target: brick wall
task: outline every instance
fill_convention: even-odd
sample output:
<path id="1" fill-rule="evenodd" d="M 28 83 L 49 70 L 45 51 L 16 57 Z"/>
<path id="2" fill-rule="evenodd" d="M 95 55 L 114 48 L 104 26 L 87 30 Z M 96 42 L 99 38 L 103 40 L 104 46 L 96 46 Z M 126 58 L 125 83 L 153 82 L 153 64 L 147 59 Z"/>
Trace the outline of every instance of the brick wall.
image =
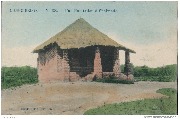
<path id="1" fill-rule="evenodd" d="M 57 54 L 57 50 L 58 49 L 54 48 L 52 49 L 51 49 L 45 52 L 40 52 L 38 58 L 38 77 L 40 82 L 49 82 L 51 80 L 59 80 L 59 73 L 57 71 L 57 61 L 58 57 Z"/>
<path id="2" fill-rule="evenodd" d="M 70 81 L 75 82 L 73 81 L 77 81 L 82 78 L 75 72 L 70 72 L 70 73 L 69 77 Z"/>
<path id="3" fill-rule="evenodd" d="M 113 77 L 114 76 L 114 72 L 103 72 L 103 78 Z"/>
<path id="4" fill-rule="evenodd" d="M 67 51 L 58 50 L 57 47 L 52 47 L 54 48 L 51 48 L 45 52 L 40 52 L 38 58 L 38 78 L 40 82 L 44 82 L 57 81 L 69 81 L 69 75 L 70 70 L 69 66 L 68 61 Z"/>
<path id="5" fill-rule="evenodd" d="M 114 64 L 113 68 L 114 76 L 118 78 L 119 78 L 121 73 L 120 66 L 119 54 L 119 50 L 117 48 L 114 52 Z"/>
<path id="6" fill-rule="evenodd" d="M 97 78 L 102 78 L 102 68 L 101 61 L 100 52 L 98 48 L 97 48 L 95 53 L 94 66 L 94 74 L 95 74 Z"/>
<path id="7" fill-rule="evenodd" d="M 63 58 L 62 62 L 63 66 L 63 72 L 62 72 L 64 75 L 64 81 L 70 81 L 70 69 L 68 55 L 68 51 L 67 50 L 63 50 Z"/>
<path id="8" fill-rule="evenodd" d="M 114 61 L 113 72 L 102 72 L 101 56 L 100 52 L 101 51 L 97 48 L 95 52 L 94 65 L 94 71 L 90 72 L 89 74 L 82 78 L 81 78 L 77 72 L 71 71 L 70 73 L 70 68 L 68 56 L 68 50 L 62 50 L 57 48 L 59 47 L 54 47 L 52 48 L 48 48 L 50 49 L 45 52 L 40 52 L 38 58 L 38 72 L 39 80 L 40 82 L 59 81 L 77 81 L 83 79 L 86 81 L 91 81 L 95 78 L 101 78 L 105 77 L 114 76 L 119 77 L 120 75 L 120 69 L 119 56 L 119 52 L 117 49 L 114 53 Z M 73 64 L 73 65 L 74 66 L 76 64 Z M 76 63 L 75 61 L 73 62 Z"/>

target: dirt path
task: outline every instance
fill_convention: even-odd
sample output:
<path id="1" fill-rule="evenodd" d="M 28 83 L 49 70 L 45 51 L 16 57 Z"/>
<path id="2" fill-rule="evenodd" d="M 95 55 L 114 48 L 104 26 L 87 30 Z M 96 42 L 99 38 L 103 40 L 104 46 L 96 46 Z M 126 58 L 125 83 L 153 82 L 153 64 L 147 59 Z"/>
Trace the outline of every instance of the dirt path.
<path id="1" fill-rule="evenodd" d="M 127 85 L 129 84 L 109 84 L 105 83 L 87 82 L 70 82 L 66 83 L 57 83 L 43 84 L 29 85 L 25 85 L 20 88 L 10 89 L 2 91 L 1 102 L 2 106 L 1 107 L 1 115 L 7 114 L 11 114 L 15 115 L 18 114 L 23 115 L 23 114 L 27 115 L 31 114 L 34 115 L 38 114 L 49 115 L 54 114 L 52 115 L 66 114 L 64 115 L 75 114 L 83 114 L 86 110 L 106 104 L 118 102 L 130 101 L 135 100 L 147 98 L 158 98 L 164 95 L 156 93 L 156 90 L 163 88 L 176 88 L 177 85 L 176 82 L 135 82 L 135 84 Z"/>

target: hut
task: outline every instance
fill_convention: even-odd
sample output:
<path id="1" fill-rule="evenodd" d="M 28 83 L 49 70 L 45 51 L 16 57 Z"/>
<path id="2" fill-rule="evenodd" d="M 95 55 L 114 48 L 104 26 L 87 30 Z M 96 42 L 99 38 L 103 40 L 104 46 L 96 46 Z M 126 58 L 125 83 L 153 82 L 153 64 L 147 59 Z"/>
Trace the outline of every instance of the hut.
<path id="1" fill-rule="evenodd" d="M 38 53 L 37 64 L 38 74 L 38 78 L 40 82 L 58 81 L 79 81 L 77 80 L 91 81 L 96 79 L 100 79 L 104 77 L 109 77 L 111 76 L 115 77 L 120 78 L 122 74 L 120 70 L 119 50 L 125 50 L 125 72 L 126 76 L 131 74 L 129 66 L 130 60 L 129 53 L 135 53 L 135 51 L 128 48 L 116 42 L 92 26 L 82 18 L 80 18 L 60 32 L 34 49 L 32 53 Z"/>

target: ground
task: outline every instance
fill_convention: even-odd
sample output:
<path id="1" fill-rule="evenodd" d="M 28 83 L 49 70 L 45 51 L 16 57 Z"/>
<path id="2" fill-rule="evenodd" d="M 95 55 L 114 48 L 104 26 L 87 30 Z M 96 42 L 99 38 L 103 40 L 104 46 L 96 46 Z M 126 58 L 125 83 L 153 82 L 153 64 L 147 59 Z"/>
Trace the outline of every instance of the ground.
<path id="1" fill-rule="evenodd" d="M 21 115 L 25 114 L 26 115 L 32 114 L 33 115 L 41 115 L 39 114 L 48 115 L 52 115 L 50 114 L 57 115 L 62 114 L 67 115 L 74 114 L 79 115 L 83 114 L 86 110 L 107 104 L 112 103 L 130 101 L 137 100 L 147 98 L 159 98 L 165 95 L 160 94 L 155 92 L 161 88 L 173 88 L 177 89 L 177 82 L 135 82 L 135 84 L 111 84 L 107 83 L 89 82 L 68 82 L 64 83 L 60 82 L 54 83 L 40 83 L 32 85 L 25 85 L 17 88 L 2 90 L 1 103 L 1 115 L 7 115 L 11 114 L 16 115 L 16 114 Z"/>

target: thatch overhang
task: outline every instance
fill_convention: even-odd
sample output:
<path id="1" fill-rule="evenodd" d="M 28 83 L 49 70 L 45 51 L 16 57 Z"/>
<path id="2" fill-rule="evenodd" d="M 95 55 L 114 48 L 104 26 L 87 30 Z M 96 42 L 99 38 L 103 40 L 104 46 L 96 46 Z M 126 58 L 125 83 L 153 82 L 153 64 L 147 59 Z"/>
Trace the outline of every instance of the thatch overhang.
<path id="1" fill-rule="evenodd" d="M 56 43 L 61 49 L 84 48 L 90 46 L 112 46 L 118 48 L 119 50 L 123 50 L 128 51 L 132 53 L 135 53 L 135 51 L 124 46 L 118 43 L 110 38 L 106 35 L 101 32 L 92 26 L 82 18 L 80 18 L 60 32 L 46 41 L 42 44 L 36 47 L 33 51 L 33 53 L 37 53 L 42 50 L 48 45 Z"/>

